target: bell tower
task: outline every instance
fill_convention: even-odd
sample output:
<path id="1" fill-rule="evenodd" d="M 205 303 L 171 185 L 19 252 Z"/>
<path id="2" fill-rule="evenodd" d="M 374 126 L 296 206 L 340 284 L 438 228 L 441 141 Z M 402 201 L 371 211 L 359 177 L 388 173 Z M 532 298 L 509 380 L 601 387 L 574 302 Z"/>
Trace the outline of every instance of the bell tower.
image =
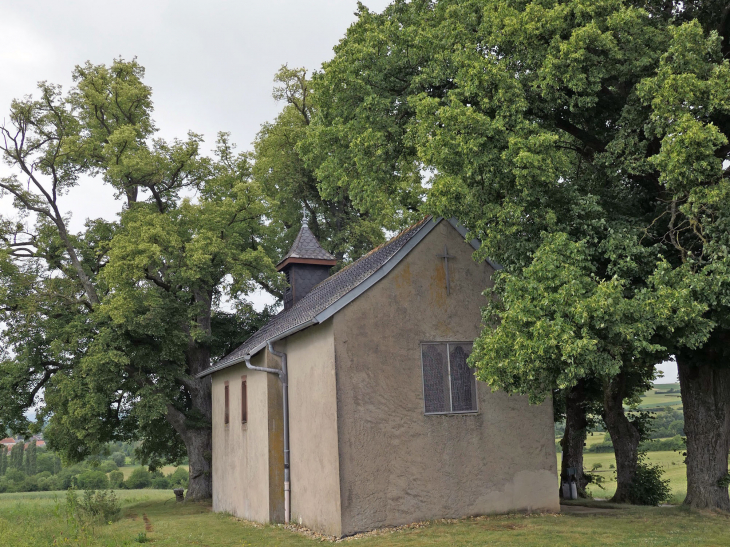
<path id="1" fill-rule="evenodd" d="M 284 297 L 284 310 L 289 309 L 306 295 L 311 289 L 329 276 L 329 271 L 337 262 L 336 258 L 322 248 L 309 228 L 305 224 L 301 228 L 290 250 L 276 267 L 277 271 L 282 271 L 286 274 L 288 285 Z"/>

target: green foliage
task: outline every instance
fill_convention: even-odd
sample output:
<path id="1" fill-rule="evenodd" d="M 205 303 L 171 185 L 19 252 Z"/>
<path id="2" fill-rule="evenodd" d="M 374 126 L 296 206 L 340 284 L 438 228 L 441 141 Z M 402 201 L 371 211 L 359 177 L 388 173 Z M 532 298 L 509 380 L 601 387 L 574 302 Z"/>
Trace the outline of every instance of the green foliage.
<path id="1" fill-rule="evenodd" d="M 284 256 L 290 247 L 303 221 L 303 209 L 307 210 L 307 223 L 324 248 L 338 258 L 341 267 L 344 262 L 356 259 L 383 241 L 382 224 L 392 224 L 392 219 L 380 214 L 363 214 L 356 209 L 345 191 L 341 189 L 326 193 L 320 190 L 319 183 L 312 170 L 306 167 L 299 151 L 299 146 L 316 114 L 312 102 L 311 84 L 304 69 L 291 69 L 285 66 L 280 69 L 275 78 L 274 98 L 285 103 L 284 108 L 274 121 L 263 125 L 254 143 L 253 179 L 260 184 L 272 207 L 271 212 L 275 237 L 272 242 L 278 256 Z"/>
<path id="2" fill-rule="evenodd" d="M 108 460 L 101 463 L 98 468 L 103 472 L 105 473 L 109 473 L 118 469 L 117 465 L 114 461 Z"/>
<path id="3" fill-rule="evenodd" d="M 139 467 L 134 469 L 130 476 L 126 479 L 125 484 L 126 488 L 134 489 L 149 488 L 152 484 L 152 474 L 148 470 L 143 467 Z"/>
<path id="4" fill-rule="evenodd" d="M 124 479 L 124 474 L 120 471 L 113 471 L 108 474 L 109 487 L 114 489 L 118 489 L 123 487 Z"/>
<path id="5" fill-rule="evenodd" d="M 125 465 L 126 461 L 126 457 L 124 453 L 120 452 L 114 452 L 111 456 L 111 460 L 114 462 L 117 467 L 122 467 Z"/>
<path id="6" fill-rule="evenodd" d="M 669 483 L 669 479 L 662 479 L 663 471 L 661 466 L 654 464 L 650 464 L 645 461 L 646 457 L 645 453 L 640 453 L 635 476 L 630 489 L 630 497 L 632 503 L 640 505 L 658 505 L 668 500 L 671 494 Z"/>
<path id="7" fill-rule="evenodd" d="M 110 524 L 120 518 L 121 514 L 121 506 L 114 492 L 110 490 L 100 490 L 86 489 L 79 500 L 75 490 L 69 489 L 66 495 L 66 513 L 80 523 L 89 524 Z"/>
<path id="8" fill-rule="evenodd" d="M 109 480 L 103 471 L 93 470 L 88 470 L 76 476 L 76 483 L 78 488 L 86 490 L 96 490 L 98 489 L 103 490 L 109 488 Z"/>
<path id="9" fill-rule="evenodd" d="M 0 476 L 4 475 L 8 467 L 8 453 L 6 445 L 0 445 Z"/>
<path id="10" fill-rule="evenodd" d="M 669 287 L 650 276 L 647 286 L 636 289 L 617 275 L 604 281 L 596 275 L 596 266 L 591 257 L 592 252 L 586 243 L 572 243 L 566 233 L 544 235 L 542 245 L 534 254 L 532 263 L 519 274 L 502 273 L 493 292 L 501 297 L 491 299 L 485 311 L 484 322 L 494 328 L 483 330 L 470 360 L 479 367 L 479 378 L 510 392 L 527 393 L 535 402 L 543 399 L 556 386 L 562 389 L 572 386 L 582 377 L 610 378 L 619 374 L 625 365 L 649 367 L 666 357 L 669 348 L 652 342 L 660 335 L 692 326 L 690 338 L 701 337 L 709 325 L 701 316 L 705 307 L 693 301 L 685 287 Z M 628 267 L 631 263 L 630 257 L 622 254 L 608 268 Z M 660 272 L 666 267 L 659 264 Z"/>
<path id="11" fill-rule="evenodd" d="M 37 458 L 36 466 L 38 473 L 47 472 L 53 475 L 61 471 L 62 465 L 60 458 L 56 454 L 44 451 L 39 451 Z"/>
<path id="12" fill-rule="evenodd" d="M 652 425 L 652 430 L 649 435 L 649 438 L 654 439 L 664 438 L 684 435 L 684 418 L 682 412 L 671 409 L 655 413 Z"/>
<path id="13" fill-rule="evenodd" d="M 37 444 L 35 439 L 32 439 L 28 444 L 28 446 L 25 452 L 25 472 L 29 475 L 35 475 L 37 471 Z"/>
<path id="14" fill-rule="evenodd" d="M 517 3 L 505 0 L 470 0 L 459 2 L 395 1 L 379 15 L 360 5 L 357 20 L 313 82 L 317 115 L 301 149 L 325 189 L 346 188 L 356 205 L 366 210 L 413 206 L 413 196 L 427 195 L 426 208 L 443 216 L 457 216 L 483 244 L 476 256 L 493 258 L 504 267 L 485 318 L 485 328 L 471 358 L 483 380 L 511 392 L 529 393 L 535 401 L 588 375 L 611 379 L 622 368 L 651 372 L 652 365 L 681 348 L 701 348 L 714 328 L 730 326 L 729 191 L 726 162 L 729 158 L 727 113 L 730 63 L 714 24 L 690 3 L 675 6 L 672 18 L 656 4 L 579 0 Z"/>
<path id="15" fill-rule="evenodd" d="M 654 439 L 643 442 L 640 446 L 641 450 L 649 452 L 652 451 L 681 451 L 686 450 L 686 439 L 679 435 L 665 439 Z"/>
<path id="16" fill-rule="evenodd" d="M 9 467 L 10 467 L 16 470 L 23 470 L 24 468 L 23 462 L 24 450 L 24 442 L 20 439 L 12 448 L 10 454 L 9 463 Z"/>
<path id="17" fill-rule="evenodd" d="M 169 478 L 161 475 L 153 476 L 151 483 L 151 487 L 155 489 L 169 489 L 171 485 Z"/>
<path id="18" fill-rule="evenodd" d="M 170 488 L 187 488 L 188 485 L 189 475 L 188 471 L 183 468 L 179 467 L 175 471 L 168 476 L 170 483 Z"/>
<path id="19" fill-rule="evenodd" d="M 143 83 L 144 69 L 135 61 L 117 60 L 108 66 L 87 64 L 74 70 L 74 86 L 66 94 L 57 86 L 41 82 L 38 96 L 14 101 L 0 140 L 0 149 L 13 174 L 0 178 L 0 194 L 13 197 L 14 216 L 0 219 L 0 346 L 7 350 L 0 353 L 0 427 L 24 434 L 44 427 L 48 445 L 72 463 L 101 452 L 108 442 L 139 439 L 138 458 L 155 466 L 167 462 L 183 462 L 190 439 L 210 436 L 209 380 L 197 380 L 196 375 L 262 324 L 246 297 L 259 287 L 280 295 L 284 280 L 274 271 L 270 205 L 260 184 L 252 180 L 248 155 L 237 152 L 226 134 L 220 133 L 212 157 L 200 154 L 201 136 L 191 133 L 183 140 L 166 141 L 155 137 L 150 88 Z M 89 219 L 80 233 L 70 233 L 62 199 L 82 176 L 91 176 L 97 184 L 110 184 L 119 200 L 119 218 L 113 222 Z M 237 309 L 238 317 L 218 311 L 224 297 Z M 29 423 L 24 411 L 38 403 L 37 423 Z"/>
<path id="20" fill-rule="evenodd" d="M 730 144 L 730 60 L 730 32 L 722 4 L 635 2 L 579 0 L 557 1 L 467 0 L 460 2 L 396 1 L 378 15 L 359 5 L 357 20 L 313 82 L 317 115 L 300 148 L 325 191 L 344 188 L 362 210 L 409 209 L 426 197 L 424 209 L 446 217 L 456 216 L 482 244 L 475 256 L 494 260 L 504 267 L 488 297 L 483 331 L 469 360 L 480 378 L 495 388 L 528 395 L 534 403 L 585 378 L 599 381 L 619 414 L 624 398 L 634 398 L 652 378 L 655 364 L 672 355 L 691 353 L 694 364 L 727 365 L 730 324 Z"/>

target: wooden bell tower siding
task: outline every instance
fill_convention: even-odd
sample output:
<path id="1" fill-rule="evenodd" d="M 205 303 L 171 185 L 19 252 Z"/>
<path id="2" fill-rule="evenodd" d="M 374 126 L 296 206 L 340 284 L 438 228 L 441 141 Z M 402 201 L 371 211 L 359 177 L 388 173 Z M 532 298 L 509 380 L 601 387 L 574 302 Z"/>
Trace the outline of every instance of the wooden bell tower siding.
<path id="1" fill-rule="evenodd" d="M 303 224 L 290 250 L 277 266 L 277 270 L 285 273 L 289 285 L 284 296 L 284 310 L 289 309 L 321 282 L 329 277 L 329 271 L 337 262 L 335 257 L 322 248 L 309 228 Z"/>

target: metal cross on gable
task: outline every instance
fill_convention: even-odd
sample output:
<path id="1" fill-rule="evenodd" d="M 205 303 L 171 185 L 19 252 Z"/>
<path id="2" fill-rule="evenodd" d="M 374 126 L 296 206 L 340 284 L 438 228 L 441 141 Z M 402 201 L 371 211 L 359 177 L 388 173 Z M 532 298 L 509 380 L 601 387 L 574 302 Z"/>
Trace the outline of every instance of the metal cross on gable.
<path id="1" fill-rule="evenodd" d="M 439 258 L 444 258 L 444 266 L 445 270 L 446 280 L 447 295 L 451 294 L 450 293 L 450 281 L 448 263 L 449 258 L 455 258 L 455 256 L 448 254 L 448 250 L 445 244 L 443 254 L 435 255 Z"/>

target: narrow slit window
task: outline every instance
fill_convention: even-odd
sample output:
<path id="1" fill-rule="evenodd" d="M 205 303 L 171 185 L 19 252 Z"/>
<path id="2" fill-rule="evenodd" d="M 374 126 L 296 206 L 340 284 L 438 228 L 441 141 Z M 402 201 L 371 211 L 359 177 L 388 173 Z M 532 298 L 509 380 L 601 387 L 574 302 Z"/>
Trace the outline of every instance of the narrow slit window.
<path id="1" fill-rule="evenodd" d="M 242 424 L 247 424 L 247 384 L 246 379 L 243 379 L 241 383 L 241 413 L 242 419 L 241 417 Z"/>
<path id="2" fill-rule="evenodd" d="M 230 409 L 229 386 L 227 381 L 224 386 L 224 425 L 228 425 L 230 421 Z"/>
<path id="3" fill-rule="evenodd" d="M 425 414 L 467 413 L 472 413 L 478 411 L 477 400 L 477 387 L 474 372 L 467 364 L 467 359 L 472 349 L 472 343 L 425 343 L 421 344 L 423 379 L 424 408 Z"/>

